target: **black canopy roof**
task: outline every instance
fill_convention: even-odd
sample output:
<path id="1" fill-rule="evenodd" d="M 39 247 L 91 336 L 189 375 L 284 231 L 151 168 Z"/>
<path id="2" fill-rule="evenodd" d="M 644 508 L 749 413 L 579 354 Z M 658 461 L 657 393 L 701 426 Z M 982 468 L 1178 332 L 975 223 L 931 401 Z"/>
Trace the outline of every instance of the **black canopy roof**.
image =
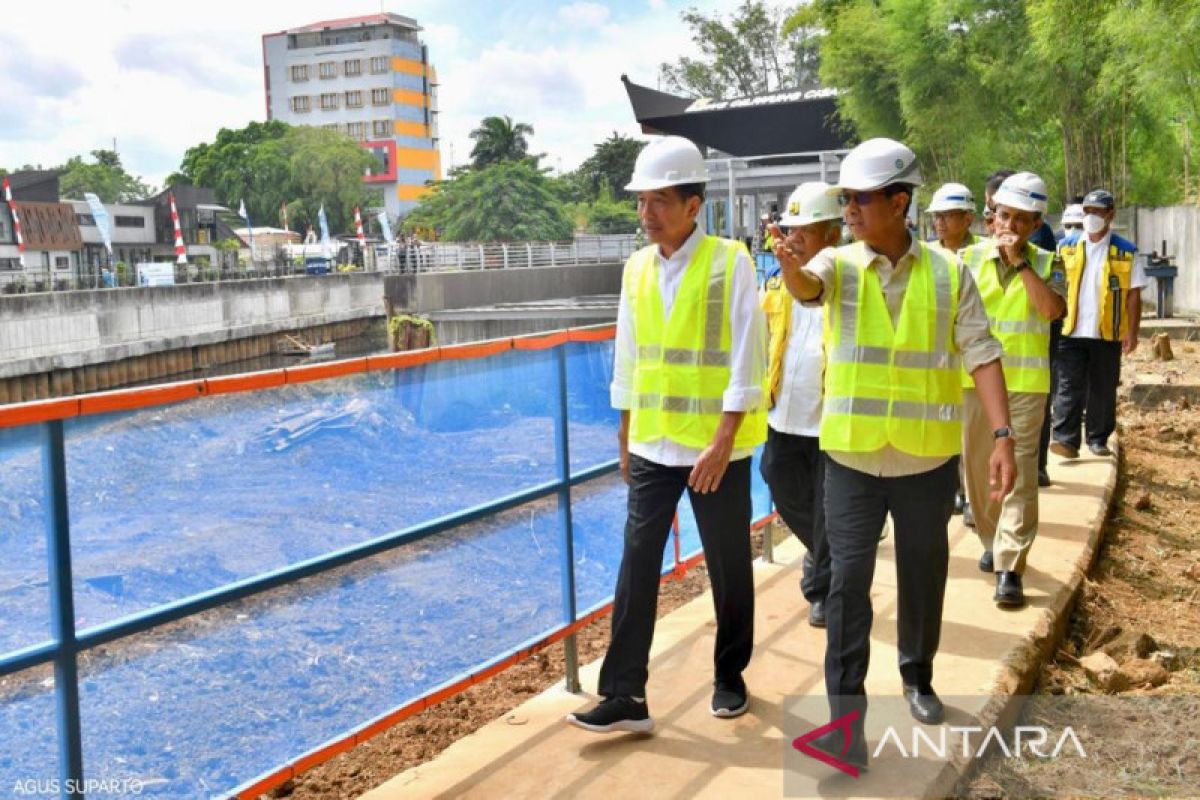
<path id="1" fill-rule="evenodd" d="M 645 133 L 658 133 L 684 136 L 699 145 L 742 157 L 772 155 L 787 153 L 844 150 L 854 145 L 849 133 L 841 126 L 836 114 L 836 90 L 826 89 L 787 91 L 727 100 L 695 99 L 680 97 L 636 84 L 621 75 L 635 116 Z"/>

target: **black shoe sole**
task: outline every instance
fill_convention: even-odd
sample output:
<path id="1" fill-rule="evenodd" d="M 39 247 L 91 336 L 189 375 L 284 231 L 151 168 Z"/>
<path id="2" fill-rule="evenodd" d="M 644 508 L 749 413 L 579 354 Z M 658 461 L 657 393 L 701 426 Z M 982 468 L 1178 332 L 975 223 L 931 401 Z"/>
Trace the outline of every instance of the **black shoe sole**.
<path id="1" fill-rule="evenodd" d="M 619 732 L 640 733 L 651 733 L 655 726 L 652 718 L 641 720 L 619 720 L 606 725 L 597 725 L 585 722 L 570 714 L 565 716 L 565 721 L 574 726 L 594 733 L 615 733 Z"/>

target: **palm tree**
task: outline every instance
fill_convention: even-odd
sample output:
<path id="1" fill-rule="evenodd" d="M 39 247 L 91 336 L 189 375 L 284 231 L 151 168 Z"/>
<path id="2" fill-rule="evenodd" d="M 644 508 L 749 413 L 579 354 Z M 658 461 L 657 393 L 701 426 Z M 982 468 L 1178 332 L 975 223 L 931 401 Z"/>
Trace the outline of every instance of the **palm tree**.
<path id="1" fill-rule="evenodd" d="M 528 156 L 528 142 L 526 137 L 533 135 L 534 130 L 531 125 L 524 123 L 514 124 L 510 116 L 486 116 L 477 128 L 470 133 L 470 137 L 476 142 L 471 153 L 474 168 L 479 168 L 502 161 L 518 161 Z"/>

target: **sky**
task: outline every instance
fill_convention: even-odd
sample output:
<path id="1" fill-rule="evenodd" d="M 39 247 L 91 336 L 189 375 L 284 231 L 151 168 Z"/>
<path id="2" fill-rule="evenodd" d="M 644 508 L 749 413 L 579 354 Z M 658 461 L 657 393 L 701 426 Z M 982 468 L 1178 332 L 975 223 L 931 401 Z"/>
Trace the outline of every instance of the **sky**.
<path id="1" fill-rule="evenodd" d="M 505 115 L 534 126 L 530 151 L 548 154 L 542 164 L 558 171 L 575 169 L 612 131 L 640 136 L 619 77 L 623 73 L 643 85 L 657 86 L 658 65 L 697 51 L 679 15 L 688 7 L 728 16 L 742 0 L 566 0 L 436 2 L 432 0 L 333 2 L 326 0 L 207 0 L 186 6 L 164 0 L 68 0 L 64 2 L 6 3 L 0 34 L 0 165 L 12 169 L 28 164 L 50 167 L 95 149 L 116 147 L 127 169 L 157 188 L 179 165 L 186 148 L 213 139 L 220 127 L 237 128 L 265 117 L 261 35 L 318 21 L 386 10 L 417 19 L 438 75 L 443 166 L 469 161 L 471 131 L 485 115 Z"/>

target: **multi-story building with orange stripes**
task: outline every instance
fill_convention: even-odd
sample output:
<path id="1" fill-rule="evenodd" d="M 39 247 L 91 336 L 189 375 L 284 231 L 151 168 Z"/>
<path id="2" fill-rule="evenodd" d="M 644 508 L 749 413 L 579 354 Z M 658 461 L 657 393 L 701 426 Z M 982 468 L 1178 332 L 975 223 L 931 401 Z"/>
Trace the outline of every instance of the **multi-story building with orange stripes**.
<path id="1" fill-rule="evenodd" d="M 437 109 L 437 79 L 415 20 L 391 12 L 324 21 L 262 36 L 267 118 L 334 129 L 351 136 L 379 158 L 379 166 L 363 179 L 383 190 L 387 212 L 394 219 L 406 215 L 428 189 L 427 183 L 441 178 Z"/>

